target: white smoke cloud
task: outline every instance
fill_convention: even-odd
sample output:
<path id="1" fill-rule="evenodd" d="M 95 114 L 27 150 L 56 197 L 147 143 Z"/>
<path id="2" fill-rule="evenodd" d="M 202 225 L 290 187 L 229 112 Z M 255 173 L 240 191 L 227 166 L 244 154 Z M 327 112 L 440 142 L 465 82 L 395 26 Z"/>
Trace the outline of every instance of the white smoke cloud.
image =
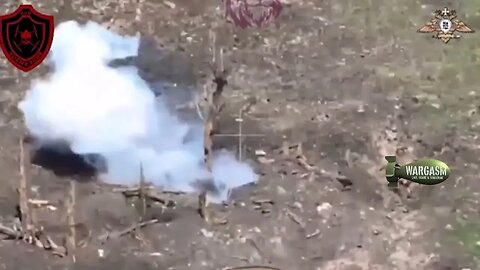
<path id="1" fill-rule="evenodd" d="M 215 153 L 211 176 L 203 164 L 203 132 L 201 123 L 191 124 L 183 122 L 169 111 L 162 98 L 156 98 L 146 82 L 140 78 L 135 67 L 114 68 L 108 65 L 111 60 L 137 56 L 140 41 L 139 37 L 122 37 L 93 22 L 82 25 L 70 20 L 57 26 L 48 61 L 55 71 L 48 79 L 34 82 L 23 101 L 19 103 L 19 109 L 23 112 L 27 127 L 32 135 L 44 142 L 63 141 L 68 143 L 73 152 L 81 155 L 92 154 L 99 154 L 104 157 L 108 170 L 99 177 L 105 182 L 130 185 L 138 183 L 140 163 L 142 164 L 146 179 L 154 184 L 170 190 L 191 192 L 196 190 L 195 183 L 212 179 L 214 186 L 221 192 L 213 199 L 222 200 L 226 199 L 228 190 L 257 180 L 257 176 L 247 164 L 236 161 L 232 154 L 225 151 Z"/>

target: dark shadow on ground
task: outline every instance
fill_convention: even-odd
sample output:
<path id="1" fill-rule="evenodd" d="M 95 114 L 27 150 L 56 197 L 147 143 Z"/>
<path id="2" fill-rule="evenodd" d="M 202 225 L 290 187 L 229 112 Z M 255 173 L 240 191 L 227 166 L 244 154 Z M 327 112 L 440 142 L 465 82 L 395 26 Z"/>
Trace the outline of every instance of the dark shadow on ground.
<path id="1" fill-rule="evenodd" d="M 97 173 L 97 169 L 86 161 L 84 157 L 76 154 L 71 151 L 64 152 L 60 152 L 53 148 L 49 147 L 41 147 L 32 153 L 31 163 L 40 166 L 45 169 L 54 172 L 56 176 L 63 177 L 80 177 L 84 179 L 92 180 Z"/>
<path id="2" fill-rule="evenodd" d="M 72 177 L 86 181 L 93 180 L 102 167 L 102 157 L 96 154 L 80 155 L 73 152 L 66 143 L 58 142 L 53 142 L 41 144 L 34 137 L 28 137 L 23 141 L 31 146 L 31 163 L 53 172 L 56 176 L 63 177 Z"/>

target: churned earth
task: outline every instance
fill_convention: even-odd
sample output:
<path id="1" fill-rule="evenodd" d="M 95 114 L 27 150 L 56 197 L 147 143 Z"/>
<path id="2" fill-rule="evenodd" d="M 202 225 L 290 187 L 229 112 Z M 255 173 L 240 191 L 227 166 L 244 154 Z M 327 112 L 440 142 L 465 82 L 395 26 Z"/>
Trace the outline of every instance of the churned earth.
<path id="1" fill-rule="evenodd" d="M 239 29 L 224 21 L 221 1 L 205 0 L 140 0 L 134 1 L 54 0 L 31 2 L 39 11 L 55 15 L 56 23 L 68 20 L 99 22 L 117 32 L 127 34 L 141 33 L 144 41 L 136 62 L 145 79 L 152 83 L 162 81 L 177 85 L 170 96 L 175 104 L 187 102 L 193 91 L 199 92 L 212 76 L 207 63 L 211 61 L 212 33 L 216 36 L 216 47 L 224 48 L 225 66 L 231 70 L 224 98 L 226 106 L 220 120 L 220 132 L 237 133 L 236 115 L 243 108 L 244 132 L 265 135 L 245 138 L 243 158 L 249 160 L 261 176 L 258 185 L 237 189 L 228 205 L 211 205 L 210 209 L 225 218 L 226 223 L 207 222 L 197 213 L 195 197 L 178 199 L 177 207 L 152 206 L 146 211 L 149 217 L 160 219 L 160 223 L 146 226 L 135 233 L 100 241 L 99 237 L 110 231 L 118 231 L 137 223 L 139 215 L 138 205 L 87 175 L 73 175 L 62 156 L 47 166 L 30 165 L 33 197 L 51 202 L 54 207 L 36 209 L 36 222 L 59 244 L 68 232 L 65 209 L 71 180 L 78 182 L 75 210 L 77 247 L 74 258 L 60 258 L 47 251 L 21 241 L 7 240 L 0 241 L 0 268 L 9 269 L 220 269 L 242 266 L 268 266 L 284 270 L 299 269 L 331 270 L 418 269 L 435 270 L 478 269 L 480 256 L 479 183 L 479 102 L 480 40 L 476 32 L 445 44 L 415 31 L 428 21 L 436 8 L 451 7 L 473 29 L 480 29 L 479 1 L 390 0 L 284 1 L 282 14 L 273 26 L 263 29 Z M 24 133 L 21 115 L 16 107 L 33 79 L 47 75 L 49 69 L 43 66 L 28 74 L 14 70 L 2 55 L 0 70 L 0 182 L 0 216 L 3 225 L 14 220 L 18 203 L 19 141 Z M 401 188 L 401 195 L 387 189 L 384 175 L 385 155 L 397 154 L 401 163 L 425 157 L 441 159 L 451 167 L 451 176 L 444 184 L 431 187 L 412 185 Z M 217 146 L 237 150 L 237 138 L 217 137 Z M 0 10 L 2 14 L 16 10 L 19 1 L 3 1 Z M 263 150 L 267 156 L 257 157 L 255 150 Z M 48 168 L 57 165 L 56 174 Z"/>

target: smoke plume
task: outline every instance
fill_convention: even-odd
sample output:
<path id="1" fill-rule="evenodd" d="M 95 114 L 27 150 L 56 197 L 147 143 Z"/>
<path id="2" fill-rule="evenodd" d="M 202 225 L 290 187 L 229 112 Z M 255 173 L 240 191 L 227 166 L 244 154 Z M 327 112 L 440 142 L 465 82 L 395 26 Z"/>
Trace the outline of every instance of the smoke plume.
<path id="1" fill-rule="evenodd" d="M 45 144 L 66 143 L 74 153 L 84 156 L 86 160 L 100 167 L 107 167 L 99 176 L 102 180 L 109 183 L 130 185 L 138 183 L 141 164 L 147 181 L 168 190 L 189 192 L 198 191 L 206 182 L 215 187 L 216 192 L 210 193 L 210 197 L 217 200 L 225 200 L 230 189 L 257 181 L 257 176 L 248 165 L 237 161 L 231 153 L 224 151 L 215 152 L 212 173 L 207 171 L 203 163 L 203 128 L 200 122 L 196 123 L 183 122 L 167 108 L 162 96 L 156 97 L 145 81 L 139 76 L 137 68 L 132 66 L 113 68 L 107 64 L 113 60 L 137 56 L 140 42 L 139 37 L 122 37 L 93 22 L 83 25 L 70 21 L 59 24 L 56 28 L 52 48 L 47 62 L 53 68 L 53 73 L 48 79 L 35 81 L 19 106 L 24 115 L 27 128 L 31 134 Z M 93 154 L 101 155 L 104 165 L 89 158 Z"/>

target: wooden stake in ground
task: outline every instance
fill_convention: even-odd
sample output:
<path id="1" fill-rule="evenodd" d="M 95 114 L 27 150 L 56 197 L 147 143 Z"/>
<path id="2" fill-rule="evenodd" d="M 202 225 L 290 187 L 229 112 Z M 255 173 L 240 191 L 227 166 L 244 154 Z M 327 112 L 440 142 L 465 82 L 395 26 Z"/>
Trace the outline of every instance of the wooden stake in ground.
<path id="1" fill-rule="evenodd" d="M 145 181 L 145 180 L 143 168 L 143 164 L 140 164 L 140 174 L 139 193 L 140 204 L 141 210 L 140 208 L 141 214 L 140 220 L 143 220 L 146 214 L 146 203 L 147 205 L 146 198 L 146 193 L 145 188 L 146 190 Z"/>
<path id="2" fill-rule="evenodd" d="M 206 93 L 207 108 L 207 114 L 204 123 L 204 157 L 205 165 L 210 172 L 212 167 L 213 143 L 213 134 L 216 129 L 216 120 L 222 108 L 222 104 L 221 100 L 224 87 L 228 84 L 227 77 L 228 74 L 224 67 L 223 49 L 217 50 L 216 41 L 216 35 L 212 30 L 210 33 L 211 38 L 212 62 L 210 67 L 214 75 L 213 82 L 215 86 L 213 90 Z"/>
<path id="3" fill-rule="evenodd" d="M 68 254 L 71 255 L 73 260 L 75 261 L 76 239 L 76 232 L 75 215 L 76 193 L 76 183 L 74 180 L 70 180 L 70 187 L 69 198 L 67 206 L 67 222 L 69 230 L 68 239 L 67 244 L 68 242 L 67 248 Z"/>
<path id="4" fill-rule="evenodd" d="M 204 124 L 204 157 L 205 165 L 210 172 L 212 168 L 213 142 L 213 138 L 214 132 L 216 125 L 216 120 L 221 109 L 221 96 L 225 86 L 227 85 L 226 75 L 226 71 L 219 72 L 215 71 L 213 81 L 215 85 L 215 89 L 208 98 L 208 110 L 206 118 Z"/>
<path id="5" fill-rule="evenodd" d="M 223 50 L 219 49 L 219 56 L 217 59 L 216 35 L 212 32 L 210 32 L 212 37 L 212 63 L 211 67 L 214 76 L 213 81 L 215 85 L 214 90 L 207 93 L 206 99 L 208 108 L 204 123 L 204 163 L 208 171 L 212 172 L 213 146 L 213 137 L 216 125 L 217 118 L 222 108 L 221 99 L 224 88 L 228 83 L 226 79 L 227 75 L 223 62 Z M 209 214 L 206 208 L 208 204 L 206 192 L 202 192 L 199 196 L 199 212 L 204 219 L 208 221 L 209 219 Z"/>
<path id="6" fill-rule="evenodd" d="M 21 220 L 23 232 L 33 236 L 34 233 L 34 226 L 32 218 L 32 211 L 29 204 L 30 192 L 30 178 L 28 174 L 30 170 L 27 170 L 30 161 L 28 153 L 25 152 L 24 145 L 24 140 L 20 139 L 19 143 L 20 147 L 20 166 L 19 170 L 20 176 L 20 181 L 18 190 L 19 194 L 19 206 L 20 214 L 19 216 Z"/>
<path id="7" fill-rule="evenodd" d="M 205 192 L 203 192 L 199 194 L 198 201 L 199 210 L 198 210 L 200 215 L 204 220 L 208 222 L 210 221 L 210 217 L 208 212 L 207 209 L 207 202 L 208 204 L 207 197 L 207 193 Z"/>
<path id="8" fill-rule="evenodd" d="M 19 166 L 19 171 L 20 177 L 18 190 L 19 196 L 19 217 L 21 220 L 21 229 L 14 225 L 13 228 L 8 227 L 0 223 L 0 233 L 8 238 L 16 239 L 20 239 L 39 248 L 52 251 L 52 253 L 61 257 L 65 256 L 66 252 L 64 247 L 58 245 L 48 236 L 42 235 L 46 237 L 45 241 L 40 240 L 42 233 L 42 231 L 35 227 L 36 221 L 30 204 L 39 201 L 30 200 L 30 193 L 31 187 L 30 183 L 29 170 L 30 160 L 28 151 L 25 151 L 24 144 L 25 139 L 21 138 L 19 142 L 20 149 Z"/>

